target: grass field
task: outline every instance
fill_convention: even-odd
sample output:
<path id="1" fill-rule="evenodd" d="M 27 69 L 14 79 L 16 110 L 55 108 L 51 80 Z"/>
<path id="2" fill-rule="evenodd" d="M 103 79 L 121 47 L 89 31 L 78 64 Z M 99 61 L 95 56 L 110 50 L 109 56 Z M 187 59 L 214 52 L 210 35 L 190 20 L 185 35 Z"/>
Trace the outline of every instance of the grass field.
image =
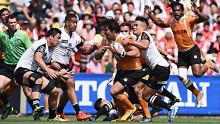
<path id="1" fill-rule="evenodd" d="M 80 122 L 76 121 L 76 117 L 74 116 L 68 116 L 70 120 L 71 121 L 65 122 L 50 122 L 46 121 L 47 119 L 46 115 L 41 118 L 41 121 L 33 121 L 33 120 L 32 116 L 22 116 L 18 117 L 14 116 L 10 116 L 5 120 L 0 120 L 0 124 L 60 124 L 58 123 L 67 124 L 105 124 L 116 123 L 123 124 L 127 123 L 136 124 L 140 122 L 104 122 L 100 119 L 94 122 L 86 121 L 82 121 Z M 194 116 L 177 116 L 174 121 L 173 124 L 220 124 L 220 117 L 210 117 Z M 150 124 L 168 124 L 167 119 L 168 118 L 164 116 L 159 116 L 161 117 L 154 118 L 152 123 L 151 121 Z"/>

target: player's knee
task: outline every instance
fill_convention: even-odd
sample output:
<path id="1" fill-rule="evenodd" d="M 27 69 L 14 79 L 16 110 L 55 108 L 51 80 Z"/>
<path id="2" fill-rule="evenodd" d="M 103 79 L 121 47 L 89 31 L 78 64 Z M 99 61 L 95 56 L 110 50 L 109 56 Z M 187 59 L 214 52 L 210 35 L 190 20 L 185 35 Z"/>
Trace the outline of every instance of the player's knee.
<path id="1" fill-rule="evenodd" d="M 178 68 L 179 75 L 177 76 L 179 76 L 179 80 L 182 82 L 183 82 L 187 80 L 187 68 Z"/>
<path id="2" fill-rule="evenodd" d="M 117 91 L 113 88 L 111 88 L 110 91 L 111 96 L 112 96 L 116 95 Z"/>
<path id="3" fill-rule="evenodd" d="M 139 97 L 143 96 L 142 95 L 142 89 L 139 87 L 134 87 L 135 94 Z"/>
<path id="4" fill-rule="evenodd" d="M 50 94 L 48 93 L 52 92 L 54 93 L 59 91 L 56 89 L 54 88 L 56 88 L 55 85 L 56 82 L 54 80 L 50 80 L 44 89 L 42 89 L 42 92 L 46 94 Z"/>
<path id="5" fill-rule="evenodd" d="M 33 73 L 29 75 L 28 80 L 29 84 L 31 87 L 35 85 L 36 84 L 42 85 L 43 83 L 43 81 L 42 76 L 36 73 Z"/>
<path id="6" fill-rule="evenodd" d="M 119 93 L 119 91 L 115 88 L 111 88 L 110 93 L 112 97 L 116 98 Z"/>
<path id="7" fill-rule="evenodd" d="M 198 71 L 193 71 L 193 75 L 196 77 L 201 77 L 203 75 Z"/>
<path id="8" fill-rule="evenodd" d="M 59 88 L 54 88 L 49 94 L 49 95 L 53 95 L 53 97 L 58 97 L 59 93 Z"/>
<path id="9" fill-rule="evenodd" d="M 74 88 L 75 90 L 75 84 L 73 79 L 71 78 L 69 79 L 68 79 L 66 83 L 68 89 L 69 88 Z"/>

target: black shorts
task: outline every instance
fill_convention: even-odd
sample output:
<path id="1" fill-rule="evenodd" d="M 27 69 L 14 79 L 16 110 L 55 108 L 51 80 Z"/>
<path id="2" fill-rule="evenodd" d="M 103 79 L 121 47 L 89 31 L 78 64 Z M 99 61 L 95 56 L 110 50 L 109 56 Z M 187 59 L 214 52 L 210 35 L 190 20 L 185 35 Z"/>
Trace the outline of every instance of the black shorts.
<path id="1" fill-rule="evenodd" d="M 19 67 L 18 70 L 17 68 L 14 74 L 16 82 L 21 85 L 24 85 L 23 80 L 24 74 L 30 71 L 32 71 L 34 73 L 39 75 L 39 77 L 43 76 L 44 75 L 37 72 L 35 72 L 31 70 L 24 68 Z M 28 87 L 32 88 L 34 84 L 29 82 L 29 86 Z"/>
<path id="2" fill-rule="evenodd" d="M 69 69 L 69 66 L 67 65 L 62 64 L 58 62 L 56 62 L 60 65 L 61 69 Z"/>
<path id="3" fill-rule="evenodd" d="M 14 77 L 14 70 L 16 66 L 17 65 L 10 65 L 3 63 L 1 63 L 0 74 L 1 75 L 5 76 L 10 79 L 13 79 Z"/>
<path id="4" fill-rule="evenodd" d="M 153 89 L 159 90 L 161 87 L 167 84 L 167 80 L 169 79 L 170 73 L 170 68 L 169 66 L 167 67 L 162 66 L 158 65 L 157 64 L 153 70 L 149 70 L 149 67 L 146 67 L 145 71 L 146 70 L 145 74 L 147 74 L 140 79 L 142 83 L 146 84 L 149 87 Z"/>
<path id="5" fill-rule="evenodd" d="M 115 75 L 114 83 L 118 81 L 124 86 L 132 86 L 138 83 L 139 79 L 142 77 L 143 73 L 142 69 L 140 70 L 117 70 L 116 77 Z"/>
<path id="6" fill-rule="evenodd" d="M 196 45 L 194 46 L 189 50 L 187 51 L 178 51 L 178 67 L 182 66 L 187 67 L 188 67 L 195 64 L 200 64 L 202 63 L 200 50 L 198 46 Z"/>

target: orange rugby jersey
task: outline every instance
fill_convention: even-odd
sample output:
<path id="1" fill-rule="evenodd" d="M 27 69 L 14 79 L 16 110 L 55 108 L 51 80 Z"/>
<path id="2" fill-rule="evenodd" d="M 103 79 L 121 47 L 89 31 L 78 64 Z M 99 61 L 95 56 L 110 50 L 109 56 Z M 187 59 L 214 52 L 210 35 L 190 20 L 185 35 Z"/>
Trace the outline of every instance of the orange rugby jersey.
<path id="1" fill-rule="evenodd" d="M 122 58 L 116 58 L 117 62 L 116 68 L 118 69 L 127 70 L 140 70 L 142 68 L 141 63 L 139 58 L 131 57 L 124 56 L 126 57 Z M 121 44 L 122 44 L 123 39 L 121 38 L 123 37 L 118 37 L 116 41 L 117 42 Z M 129 49 L 133 46 L 129 45 L 125 45 L 127 46 L 124 46 L 126 52 L 130 50 Z M 126 40 L 135 40 L 133 39 L 129 36 L 126 37 L 130 37 L 131 38 L 126 38 Z"/>
<path id="2" fill-rule="evenodd" d="M 195 23 L 195 20 L 198 18 L 194 16 L 183 16 L 179 21 L 175 20 L 174 17 L 170 19 L 164 21 L 164 24 L 167 26 L 171 27 L 175 40 L 176 43 L 179 50 L 180 51 L 186 51 L 193 47 L 196 43 L 193 41 L 192 36 L 193 27 Z"/>

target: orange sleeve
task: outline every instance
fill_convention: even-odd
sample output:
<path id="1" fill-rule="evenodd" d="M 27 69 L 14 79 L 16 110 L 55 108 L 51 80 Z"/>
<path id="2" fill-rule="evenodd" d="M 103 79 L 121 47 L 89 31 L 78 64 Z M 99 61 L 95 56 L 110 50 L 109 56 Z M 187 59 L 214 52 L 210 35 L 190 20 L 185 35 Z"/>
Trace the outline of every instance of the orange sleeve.
<path id="1" fill-rule="evenodd" d="M 170 23 L 171 19 L 167 19 L 163 21 L 164 25 L 168 26 L 169 27 L 170 27 Z"/>
<path id="2" fill-rule="evenodd" d="M 192 25 L 194 25 L 196 21 L 198 18 L 197 16 L 191 16 L 187 17 L 188 22 Z"/>

